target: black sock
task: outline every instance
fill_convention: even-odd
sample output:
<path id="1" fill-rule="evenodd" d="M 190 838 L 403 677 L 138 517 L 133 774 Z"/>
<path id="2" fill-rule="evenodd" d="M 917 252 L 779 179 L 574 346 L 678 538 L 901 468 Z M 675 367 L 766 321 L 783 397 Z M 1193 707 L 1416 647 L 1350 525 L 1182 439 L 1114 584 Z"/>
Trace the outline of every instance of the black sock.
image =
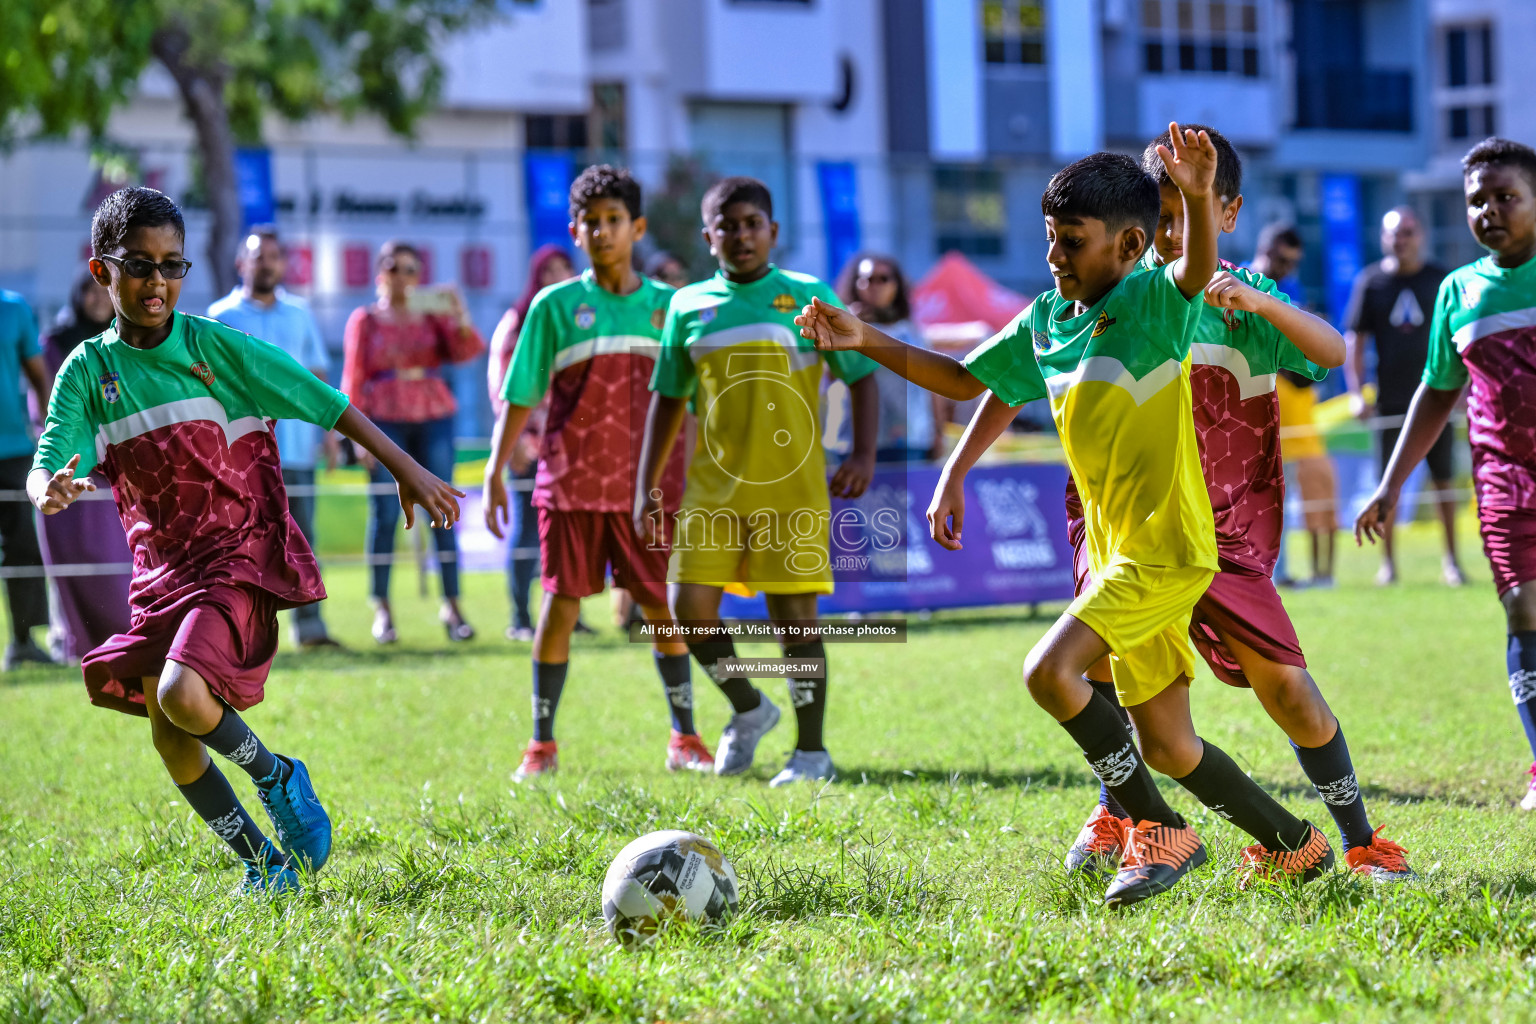
<path id="1" fill-rule="evenodd" d="M 265 844 L 265 837 L 241 804 L 228 781 L 210 760 L 205 773 L 194 782 L 177 787 L 188 803 L 218 837 L 227 843 L 242 861 L 256 862 Z"/>
<path id="2" fill-rule="evenodd" d="M 1090 768 L 1134 822 L 1150 821 L 1181 828 L 1185 822 L 1164 800 L 1139 753 L 1122 718 L 1124 711 L 1115 707 L 1095 693 L 1083 710 L 1077 715 L 1061 724 L 1083 750 Z"/>
<path id="3" fill-rule="evenodd" d="M 729 634 L 722 630 L 710 638 L 688 643 L 690 651 L 731 704 L 734 712 L 739 713 L 749 712 L 759 707 L 762 699 L 760 692 L 744 677 L 721 677 L 716 668 L 718 661 L 735 656 L 734 644 Z"/>
<path id="4" fill-rule="evenodd" d="M 1128 713 L 1119 703 L 1118 696 L 1112 682 L 1094 680 L 1085 676 L 1084 678 L 1093 688 L 1097 694 L 1108 702 L 1117 710 L 1128 730 L 1132 724 Z M 1129 816 L 1110 792 L 1106 786 L 1101 782 L 1100 786 L 1099 803 L 1113 816 L 1124 819 Z"/>
<path id="5" fill-rule="evenodd" d="M 534 659 L 532 663 L 533 669 L 532 710 L 534 722 L 533 737 L 535 741 L 553 741 L 554 720 L 567 675 L 568 662 L 548 663 Z"/>
<path id="6" fill-rule="evenodd" d="M 291 765 L 271 754 L 234 709 L 225 707 L 221 720 L 213 730 L 196 738 L 247 772 L 260 788 L 267 789 L 286 781 L 291 773 Z"/>
<path id="7" fill-rule="evenodd" d="M 690 664 L 688 654 L 670 655 L 655 651 L 655 661 L 658 672 L 663 682 L 668 702 L 672 728 L 679 733 L 686 735 L 694 733 Z"/>
<path id="8" fill-rule="evenodd" d="M 1201 761 L 1193 771 L 1176 781 L 1195 796 L 1209 809 L 1246 832 L 1271 852 L 1298 850 L 1309 834 L 1306 823 L 1295 817 L 1242 771 L 1232 759 L 1212 743 L 1202 740 L 1204 751 Z"/>
<path id="9" fill-rule="evenodd" d="M 1292 742 L 1297 759 L 1308 778 L 1313 784 L 1339 829 L 1345 852 L 1356 846 L 1370 846 L 1372 830 L 1341 726 L 1339 725 L 1334 736 L 1328 743 L 1316 748 L 1304 748 Z"/>
<path id="10" fill-rule="evenodd" d="M 1536 632 L 1521 632 L 1508 635 L 1507 664 L 1511 693 L 1532 752 L 1533 760 L 1536 760 Z"/>
<path id="11" fill-rule="evenodd" d="M 806 660 L 820 660 L 822 667 L 821 678 L 791 678 L 787 680 L 790 699 L 797 721 L 797 736 L 796 749 L 804 751 L 824 751 L 823 728 L 826 709 L 827 682 L 826 675 L 826 655 L 824 643 L 818 639 L 807 643 L 785 645 L 784 652 L 787 658 Z"/>

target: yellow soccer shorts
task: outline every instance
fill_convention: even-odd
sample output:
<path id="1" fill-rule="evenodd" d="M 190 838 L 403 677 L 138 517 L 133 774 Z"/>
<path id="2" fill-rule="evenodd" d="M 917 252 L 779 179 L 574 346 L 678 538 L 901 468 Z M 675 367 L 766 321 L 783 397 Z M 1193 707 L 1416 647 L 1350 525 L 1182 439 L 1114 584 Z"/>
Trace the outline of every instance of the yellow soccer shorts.
<path id="1" fill-rule="evenodd" d="M 757 512 L 745 517 L 729 510 L 684 509 L 677 514 L 668 573 L 668 583 L 691 583 L 719 587 L 747 597 L 759 593 L 775 595 L 830 594 L 834 588 L 829 556 L 830 516 L 824 512 L 802 509 L 787 513 Z"/>
<path id="2" fill-rule="evenodd" d="M 1118 563 L 1095 575 L 1093 583 L 1066 610 L 1094 631 L 1111 646 L 1111 670 L 1117 694 L 1123 706 L 1136 706 L 1154 697 L 1182 676 L 1192 678 L 1198 656 L 1188 633 L 1192 612 L 1214 576 L 1213 570 L 1201 567 L 1165 567 Z"/>

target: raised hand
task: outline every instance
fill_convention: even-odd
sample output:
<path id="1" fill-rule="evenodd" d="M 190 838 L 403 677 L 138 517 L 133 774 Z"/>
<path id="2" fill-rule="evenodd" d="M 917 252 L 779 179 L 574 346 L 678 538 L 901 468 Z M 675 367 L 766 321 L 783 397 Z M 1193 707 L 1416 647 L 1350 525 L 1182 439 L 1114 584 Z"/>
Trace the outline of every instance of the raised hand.
<path id="1" fill-rule="evenodd" d="M 1228 271 L 1219 271 L 1214 274 L 1204 290 L 1204 300 L 1207 304 L 1217 308 L 1257 313 L 1266 294 L 1249 285 Z"/>
<path id="2" fill-rule="evenodd" d="M 1160 145 L 1156 149 L 1163 161 L 1170 179 L 1185 196 L 1207 196 L 1213 187 L 1218 161 L 1217 151 L 1207 132 L 1182 129 L 1174 122 L 1169 125 L 1171 147 Z"/>
<path id="3" fill-rule="evenodd" d="M 818 350 L 827 351 L 855 349 L 861 347 L 863 335 L 862 323 L 854 314 L 815 297 L 794 320 L 799 329 L 801 336 L 813 342 Z"/>
<path id="4" fill-rule="evenodd" d="M 73 479 L 81 457 L 76 453 L 65 466 L 51 476 L 45 491 L 35 503 L 39 511 L 46 515 L 56 514 L 66 508 L 87 491 L 95 492 L 96 486 L 88 477 L 82 480 Z"/>

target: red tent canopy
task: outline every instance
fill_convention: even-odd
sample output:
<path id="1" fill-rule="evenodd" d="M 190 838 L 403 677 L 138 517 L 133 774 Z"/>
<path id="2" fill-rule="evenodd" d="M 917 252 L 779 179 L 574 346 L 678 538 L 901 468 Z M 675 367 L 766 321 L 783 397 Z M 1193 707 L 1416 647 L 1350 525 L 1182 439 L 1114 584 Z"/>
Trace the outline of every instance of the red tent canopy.
<path id="1" fill-rule="evenodd" d="M 945 254 L 931 270 L 913 287 L 911 298 L 914 318 L 923 326 L 931 342 L 937 347 L 968 348 L 1002 329 L 1028 304 L 1025 297 L 995 282 L 959 253 L 951 251 Z"/>

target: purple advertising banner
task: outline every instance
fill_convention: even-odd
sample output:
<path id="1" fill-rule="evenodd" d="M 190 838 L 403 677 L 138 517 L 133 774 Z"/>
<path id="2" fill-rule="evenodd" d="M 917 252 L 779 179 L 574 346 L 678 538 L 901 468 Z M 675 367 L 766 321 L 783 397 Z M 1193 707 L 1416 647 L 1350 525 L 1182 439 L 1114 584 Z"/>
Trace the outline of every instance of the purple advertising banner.
<path id="1" fill-rule="evenodd" d="M 830 557 L 837 590 L 819 602 L 823 613 L 899 611 L 1068 600 L 1073 596 L 1072 552 L 1067 540 L 1063 498 L 1068 474 L 1064 465 L 1027 463 L 977 467 L 966 477 L 963 549 L 953 552 L 941 548 L 927 534 L 926 511 L 939 479 L 938 467 L 881 466 L 865 495 L 856 501 L 832 500 Z M 762 597 L 751 599 L 725 594 L 721 615 L 732 618 L 764 616 Z"/>

